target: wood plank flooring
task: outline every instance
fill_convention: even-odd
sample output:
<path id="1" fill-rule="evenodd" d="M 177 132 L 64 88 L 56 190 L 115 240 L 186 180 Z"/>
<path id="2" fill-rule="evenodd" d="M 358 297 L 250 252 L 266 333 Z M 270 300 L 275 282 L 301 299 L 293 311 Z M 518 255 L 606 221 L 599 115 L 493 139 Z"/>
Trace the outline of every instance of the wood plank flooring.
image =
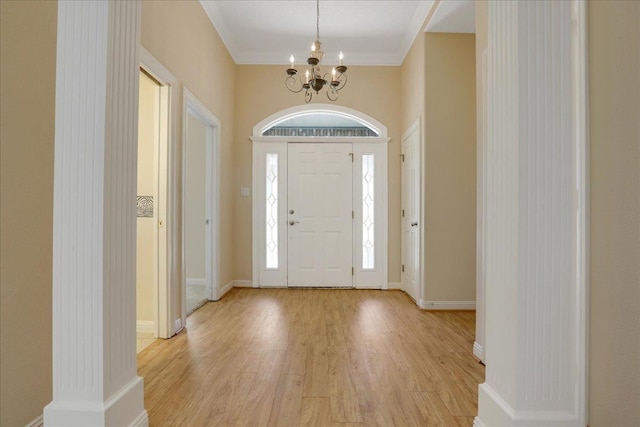
<path id="1" fill-rule="evenodd" d="M 366 426 L 471 426 L 477 411 L 477 385 L 484 381 L 484 369 L 471 354 L 474 338 L 475 312 L 426 312 L 419 310 L 406 295 L 398 291 L 299 289 L 233 289 L 220 302 L 210 302 L 189 317 L 186 330 L 169 340 L 159 340 L 138 354 L 138 370 L 145 383 L 145 404 L 152 426 Z"/>

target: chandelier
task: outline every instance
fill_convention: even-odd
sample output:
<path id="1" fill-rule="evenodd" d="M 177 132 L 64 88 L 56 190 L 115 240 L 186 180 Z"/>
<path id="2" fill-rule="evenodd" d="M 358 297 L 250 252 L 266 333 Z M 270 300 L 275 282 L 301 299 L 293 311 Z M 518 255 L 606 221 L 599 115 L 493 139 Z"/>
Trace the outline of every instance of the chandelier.
<path id="1" fill-rule="evenodd" d="M 327 85 L 326 95 L 330 101 L 336 101 L 339 95 L 339 91 L 346 85 L 347 79 L 346 75 L 347 67 L 343 65 L 343 52 L 339 53 L 339 65 L 333 68 L 330 73 L 322 74 L 321 63 L 325 53 L 321 50 L 321 44 L 319 34 L 319 0 L 317 1 L 316 39 L 311 48 L 311 54 L 307 61 L 309 67 L 305 72 L 304 76 L 301 75 L 296 78 L 298 71 L 294 66 L 294 58 L 292 54 L 290 57 L 291 67 L 286 70 L 288 76 L 285 80 L 285 84 L 288 90 L 295 93 L 300 93 L 303 89 L 306 103 L 311 101 L 314 90 L 317 94 Z"/>

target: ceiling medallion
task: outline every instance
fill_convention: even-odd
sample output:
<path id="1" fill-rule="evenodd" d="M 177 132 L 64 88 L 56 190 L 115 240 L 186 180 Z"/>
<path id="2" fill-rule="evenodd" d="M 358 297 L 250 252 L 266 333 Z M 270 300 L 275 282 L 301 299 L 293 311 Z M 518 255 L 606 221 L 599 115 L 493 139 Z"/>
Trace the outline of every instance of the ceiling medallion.
<path id="1" fill-rule="evenodd" d="M 296 93 L 300 92 L 304 89 L 305 103 L 311 102 L 313 91 L 317 94 L 327 85 L 327 89 L 326 96 L 331 101 L 336 101 L 339 95 L 339 91 L 346 85 L 347 79 L 346 75 L 347 67 L 343 65 L 343 52 L 339 53 L 339 65 L 333 68 L 330 74 L 328 73 L 322 74 L 321 64 L 324 54 L 321 49 L 321 44 L 319 34 L 319 0 L 317 1 L 316 41 L 311 45 L 311 54 L 307 61 L 309 68 L 305 72 L 304 76 L 300 75 L 296 80 L 298 70 L 294 68 L 294 58 L 292 54 L 290 58 L 291 67 L 286 70 L 288 76 L 285 80 L 285 84 L 289 91 Z"/>

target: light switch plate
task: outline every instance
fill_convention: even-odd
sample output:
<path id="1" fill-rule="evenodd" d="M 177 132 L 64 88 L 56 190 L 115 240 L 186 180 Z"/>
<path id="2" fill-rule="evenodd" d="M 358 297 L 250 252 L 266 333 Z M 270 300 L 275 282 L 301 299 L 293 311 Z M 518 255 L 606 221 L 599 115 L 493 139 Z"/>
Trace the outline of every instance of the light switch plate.
<path id="1" fill-rule="evenodd" d="M 248 187 L 241 187 L 241 197 L 249 197 L 250 194 L 249 189 Z"/>

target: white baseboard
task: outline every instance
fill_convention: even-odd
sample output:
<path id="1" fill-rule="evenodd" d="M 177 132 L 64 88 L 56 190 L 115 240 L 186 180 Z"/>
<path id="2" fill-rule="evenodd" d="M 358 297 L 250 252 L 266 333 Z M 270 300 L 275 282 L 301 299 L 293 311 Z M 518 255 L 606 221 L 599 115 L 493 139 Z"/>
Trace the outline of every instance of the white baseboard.
<path id="1" fill-rule="evenodd" d="M 146 333 L 151 333 L 155 334 L 156 332 L 156 326 L 155 321 L 137 320 L 136 324 L 136 328 L 137 332 Z"/>
<path id="2" fill-rule="evenodd" d="M 235 280 L 231 283 L 233 283 L 233 287 L 251 288 L 253 287 L 253 283 L 252 280 Z"/>
<path id="3" fill-rule="evenodd" d="M 218 296 L 219 296 L 218 300 L 220 299 L 229 291 L 234 287 L 234 281 L 231 281 L 222 287 L 219 291 Z"/>
<path id="4" fill-rule="evenodd" d="M 183 329 L 182 320 L 183 319 L 179 318 L 174 321 L 174 335 L 178 333 Z"/>
<path id="5" fill-rule="evenodd" d="M 25 427 L 43 427 L 44 425 L 43 415 L 41 415 L 39 416 L 27 424 Z"/>
<path id="6" fill-rule="evenodd" d="M 369 286 L 365 285 L 363 286 L 355 286 L 354 289 L 360 289 L 365 290 L 369 289 L 374 290 L 383 290 L 386 288 L 379 286 Z"/>
<path id="7" fill-rule="evenodd" d="M 388 282 L 387 290 L 402 290 L 402 286 L 401 282 Z"/>
<path id="8" fill-rule="evenodd" d="M 421 309 L 428 310 L 476 310 L 476 301 L 427 301 L 420 299 L 418 304 Z"/>
<path id="9" fill-rule="evenodd" d="M 473 353 L 478 359 L 484 363 L 484 357 L 483 348 L 479 343 L 475 342 L 474 341 L 473 349 Z"/>
<path id="10" fill-rule="evenodd" d="M 146 410 L 143 410 L 135 420 L 131 423 L 130 427 L 148 427 L 149 425 L 149 419 L 148 414 Z"/>
<path id="11" fill-rule="evenodd" d="M 206 279 L 204 278 L 186 278 L 186 285 L 189 286 L 200 286 L 205 287 L 206 285 Z"/>
<path id="12" fill-rule="evenodd" d="M 262 284 L 261 283 L 260 288 L 270 289 L 287 288 L 287 286 L 286 285 L 278 284 Z M 244 287 L 249 287 L 247 286 L 241 286 Z M 253 286 L 253 285 L 254 284 L 250 285 Z M 242 287 L 240 286 L 239 286 L 237 287 Z"/>
<path id="13" fill-rule="evenodd" d="M 474 419 L 473 423 L 473 427 L 486 427 L 484 423 L 476 416 Z"/>

